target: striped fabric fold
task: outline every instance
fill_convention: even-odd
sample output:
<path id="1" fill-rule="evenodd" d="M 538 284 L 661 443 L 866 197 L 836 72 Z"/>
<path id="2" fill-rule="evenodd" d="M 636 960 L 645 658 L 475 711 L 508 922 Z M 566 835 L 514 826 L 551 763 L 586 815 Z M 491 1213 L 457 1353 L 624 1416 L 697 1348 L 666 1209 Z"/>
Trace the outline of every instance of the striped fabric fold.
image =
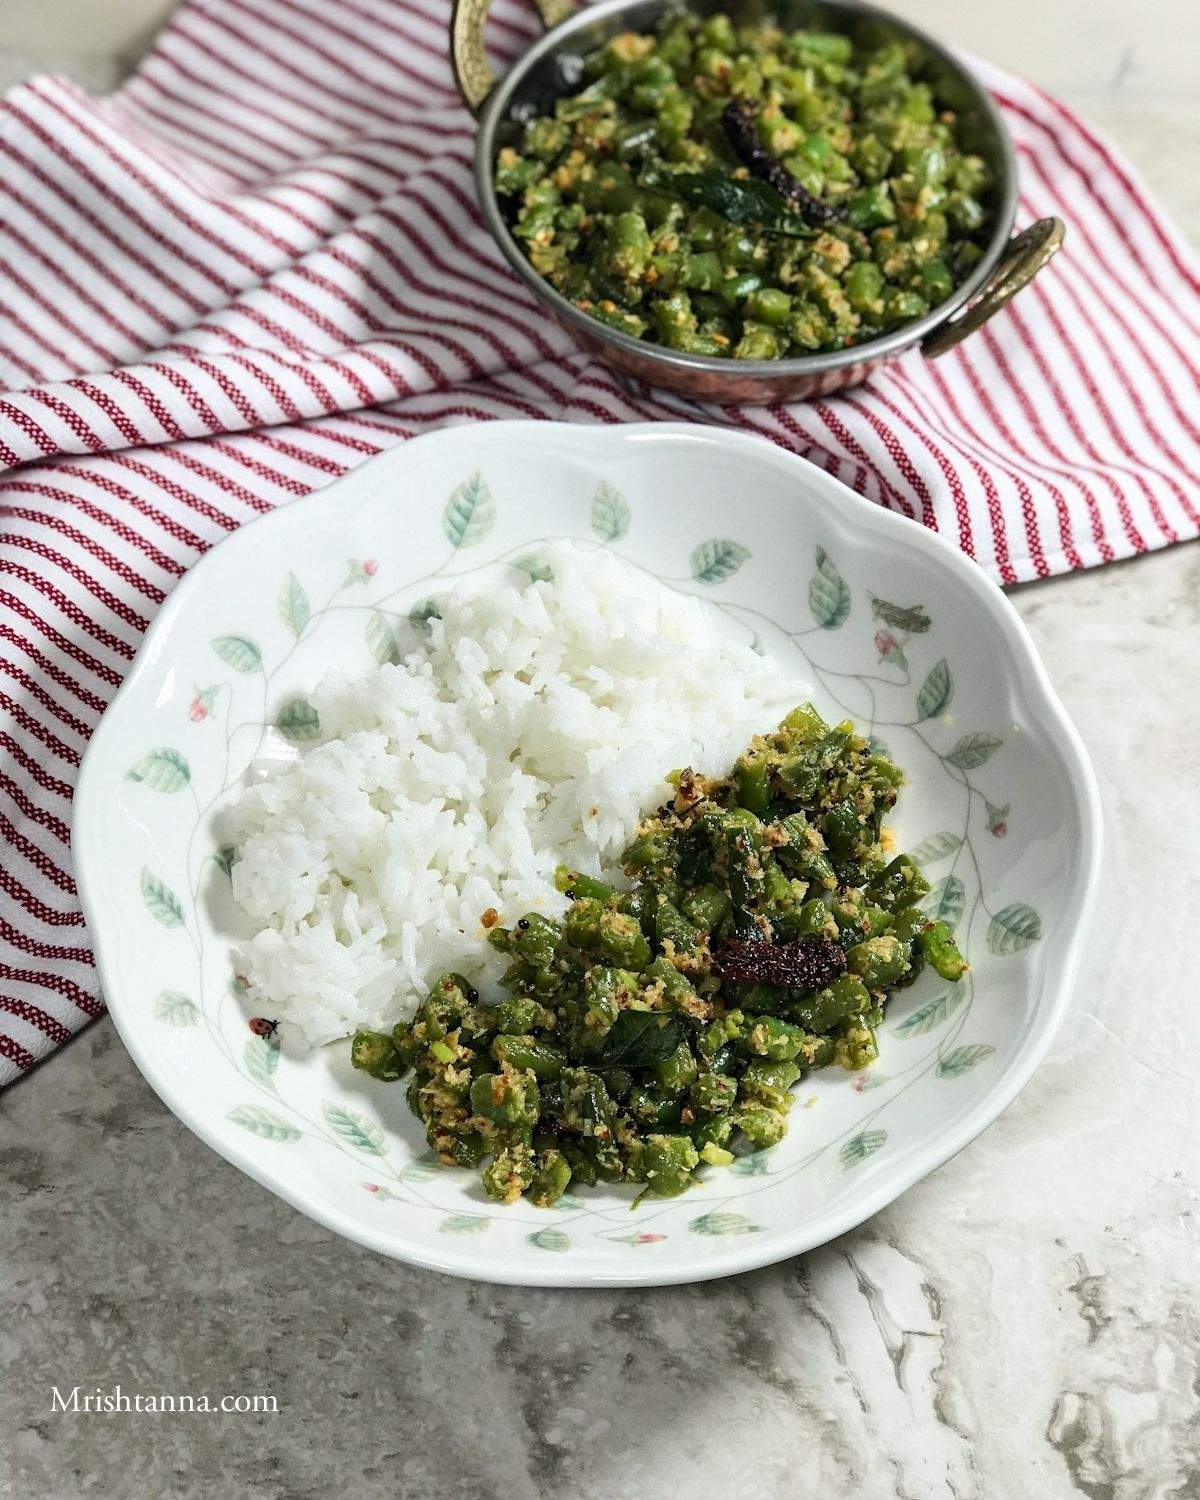
<path id="1" fill-rule="evenodd" d="M 446 6 L 429 0 L 185 0 L 133 78 L 112 98 L 94 99 L 63 78 L 34 78 L 0 105 L 0 1084 L 28 1069 L 104 1010 L 72 880 L 68 830 L 74 777 L 89 735 L 120 682 L 156 609 L 181 575 L 216 541 L 246 520 L 322 485 L 404 438 L 443 424 L 513 417 L 599 421 L 684 417 L 742 428 L 809 458 L 867 497 L 946 534 L 1002 584 L 1043 577 L 1162 547 L 1200 532 L 1200 262 L 1116 151 L 1072 113 L 1025 82 L 978 63 L 1012 130 L 1022 167 L 1021 222 L 1056 213 L 1068 223 L 1066 247 L 1039 280 L 982 332 L 936 363 L 906 356 L 857 389 L 818 402 L 765 408 L 697 407 L 661 393 L 629 389 L 570 345 L 507 270 L 476 213 L 471 172 L 474 124 L 457 100 L 446 56 Z M 520 54 L 536 26 L 516 0 L 496 0 L 492 33 L 500 60 Z"/>

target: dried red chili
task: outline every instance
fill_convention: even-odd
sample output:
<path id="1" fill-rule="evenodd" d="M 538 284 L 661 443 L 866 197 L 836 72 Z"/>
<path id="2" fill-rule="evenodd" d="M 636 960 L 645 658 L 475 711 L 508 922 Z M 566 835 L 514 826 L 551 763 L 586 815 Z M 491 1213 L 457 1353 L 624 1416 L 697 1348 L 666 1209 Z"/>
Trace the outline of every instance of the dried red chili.
<path id="1" fill-rule="evenodd" d="M 743 100 L 733 99 L 725 107 L 722 118 L 725 133 L 736 154 L 754 175 L 766 182 L 796 209 L 801 218 L 812 224 L 824 224 L 843 221 L 847 214 L 842 207 L 824 202 L 811 194 L 769 150 L 758 136 L 753 113 Z"/>
<path id="2" fill-rule="evenodd" d="M 714 966 L 723 977 L 746 983 L 759 983 L 806 990 L 825 988 L 846 969 L 844 952 L 833 939 L 823 935 L 813 935 L 785 944 L 775 944 L 762 941 L 731 939 L 720 943 L 713 952 Z"/>

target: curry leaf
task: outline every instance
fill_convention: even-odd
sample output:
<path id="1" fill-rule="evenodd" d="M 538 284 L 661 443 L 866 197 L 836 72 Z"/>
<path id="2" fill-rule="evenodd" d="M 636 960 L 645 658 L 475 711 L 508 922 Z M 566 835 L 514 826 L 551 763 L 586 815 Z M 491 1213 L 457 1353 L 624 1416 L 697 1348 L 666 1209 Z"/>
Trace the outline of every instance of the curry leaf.
<path id="1" fill-rule="evenodd" d="M 664 1060 L 674 1052 L 683 1038 L 683 1027 L 677 1018 L 649 1011 L 626 1010 L 620 1013 L 605 1037 L 598 1060 L 605 1064 L 619 1064 L 627 1068 L 645 1067 Z"/>
<path id="2" fill-rule="evenodd" d="M 782 196 L 766 182 L 753 177 L 733 178 L 717 168 L 680 172 L 653 166 L 643 171 L 640 180 L 642 186 L 656 189 L 696 207 L 704 207 L 733 224 L 754 225 L 766 231 L 796 238 L 811 238 L 815 231 L 796 215 Z"/>
<path id="3" fill-rule="evenodd" d="M 945 711 L 951 702 L 953 694 L 953 681 L 947 661 L 943 658 L 932 667 L 919 692 L 917 700 L 918 714 L 918 722 L 936 717 Z"/>
<path id="4" fill-rule="evenodd" d="M 838 628 L 845 623 L 851 608 L 851 597 L 849 589 L 832 561 L 822 547 L 816 547 L 816 571 L 809 585 L 809 606 L 814 619 L 822 628 L 830 630 Z"/>

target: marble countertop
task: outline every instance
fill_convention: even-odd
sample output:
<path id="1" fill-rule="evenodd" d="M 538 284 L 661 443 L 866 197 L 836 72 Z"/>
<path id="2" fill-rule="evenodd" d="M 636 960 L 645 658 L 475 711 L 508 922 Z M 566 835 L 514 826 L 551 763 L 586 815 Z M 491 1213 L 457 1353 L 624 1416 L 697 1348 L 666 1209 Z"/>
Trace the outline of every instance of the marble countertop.
<path id="1" fill-rule="evenodd" d="M 1200 1495 L 1200 1091 L 1195 1064 L 1200 1035 L 1194 960 L 1200 833 L 1196 643 L 1200 632 L 1200 548 L 1190 547 L 1016 590 L 1012 595 L 1096 764 L 1108 826 L 1103 899 L 1076 996 L 1051 1056 L 1019 1099 L 978 1142 L 859 1229 L 807 1256 L 720 1283 L 642 1291 L 549 1292 L 474 1286 L 407 1269 L 333 1237 L 217 1158 L 158 1102 L 104 1020 L 0 1098 L 0 1350 L 0 1494 L 27 1497 L 416 1497 L 451 1500 L 753 1495 L 868 1500 L 1168 1500 Z M 1200 113 L 1195 106 L 1200 14 L 1184 0 L 1100 0 L 965 8 L 951 0 L 905 0 L 898 8 L 942 34 L 1019 69 L 1086 110 L 1140 164 L 1187 231 L 1200 234 Z M 0 83 L 47 63 L 103 87 L 133 58 L 164 0 L 49 0 L 0 17 Z M 113 1388 L 135 1391 L 273 1395 L 279 1411 L 254 1415 L 66 1414 L 52 1410 L 51 1387 Z"/>

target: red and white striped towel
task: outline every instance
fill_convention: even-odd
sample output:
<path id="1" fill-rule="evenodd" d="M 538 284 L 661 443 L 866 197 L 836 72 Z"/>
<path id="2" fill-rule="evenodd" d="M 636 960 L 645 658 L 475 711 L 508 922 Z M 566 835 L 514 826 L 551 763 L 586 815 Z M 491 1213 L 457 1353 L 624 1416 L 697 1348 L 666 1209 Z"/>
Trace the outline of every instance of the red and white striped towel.
<path id="1" fill-rule="evenodd" d="M 762 409 L 696 408 L 660 394 L 632 394 L 568 344 L 509 274 L 479 221 L 470 174 L 474 126 L 458 102 L 447 61 L 445 0 L 187 0 L 131 81 L 114 97 L 94 100 L 66 80 L 41 78 L 15 90 L 0 109 L 0 602 L 0 1083 L 30 1067 L 103 1009 L 72 880 L 67 832 L 73 784 L 84 745 L 167 591 L 206 549 L 245 520 L 326 483 L 380 450 L 439 424 L 512 416 L 604 421 L 687 416 L 742 427 L 812 458 L 864 495 L 943 531 L 1003 583 L 1085 567 L 1197 535 L 1200 458 L 1200 263 L 1116 152 L 1067 110 L 1022 81 L 981 65 L 1015 135 L 1022 168 L 1022 221 L 1055 213 L 1069 224 L 1065 250 L 1018 302 L 955 353 L 931 364 L 911 355 L 858 389 L 818 403 Z M 535 23 L 515 0 L 498 0 L 491 33 L 510 57 L 530 41 Z"/>

